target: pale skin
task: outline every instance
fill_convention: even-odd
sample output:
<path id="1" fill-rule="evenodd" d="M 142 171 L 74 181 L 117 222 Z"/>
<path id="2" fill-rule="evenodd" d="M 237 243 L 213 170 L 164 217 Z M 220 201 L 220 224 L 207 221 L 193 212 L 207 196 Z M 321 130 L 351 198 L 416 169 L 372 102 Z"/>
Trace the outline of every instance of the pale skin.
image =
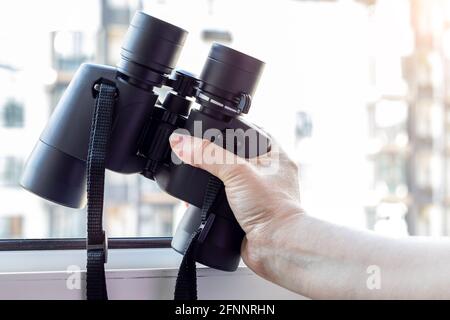
<path id="1" fill-rule="evenodd" d="M 172 150 L 183 162 L 205 170 L 221 179 L 225 186 L 227 197 L 234 214 L 246 234 L 242 245 L 241 254 L 245 264 L 257 274 L 274 283 L 307 297 L 315 299 L 450 299 L 450 240 L 446 238 L 436 239 L 421 237 L 410 237 L 402 239 L 386 238 L 369 231 L 359 230 L 333 224 L 315 218 L 305 213 L 301 206 L 297 166 L 274 142 L 271 152 L 258 158 L 247 161 L 228 152 L 211 142 L 184 135 L 172 134 L 170 141 Z M 375 288 L 367 283 L 372 273 L 367 272 L 371 265 L 378 268 L 381 282 Z M 223 165 L 224 155 L 233 161 Z M 275 166 L 278 170 L 266 170 Z"/>

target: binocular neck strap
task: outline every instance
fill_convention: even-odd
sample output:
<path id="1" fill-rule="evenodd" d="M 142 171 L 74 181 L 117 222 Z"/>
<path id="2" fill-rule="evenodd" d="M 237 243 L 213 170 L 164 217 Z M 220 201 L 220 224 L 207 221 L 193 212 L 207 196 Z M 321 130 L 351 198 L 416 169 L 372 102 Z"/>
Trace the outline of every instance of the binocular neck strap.
<path id="1" fill-rule="evenodd" d="M 197 276 L 196 272 L 195 251 L 195 244 L 200 234 L 201 230 L 199 228 L 192 236 L 190 240 L 188 248 L 185 252 L 179 269 L 178 274 L 176 281 L 174 296 L 174 300 L 197 300 Z"/>
<path id="2" fill-rule="evenodd" d="M 105 264 L 107 261 L 107 238 L 103 226 L 103 209 L 104 193 L 105 163 L 112 123 L 112 119 L 116 93 L 116 87 L 111 84 L 102 83 L 96 85 L 94 88 L 97 94 L 92 120 L 87 162 L 87 247 L 86 298 L 89 300 L 108 300 L 106 285 L 105 270 Z"/>
<path id="3" fill-rule="evenodd" d="M 107 238 L 103 226 L 103 209 L 104 193 L 105 163 L 111 129 L 116 93 L 116 88 L 113 84 L 103 83 L 95 86 L 97 96 L 92 121 L 87 163 L 87 263 L 86 286 L 86 296 L 88 300 L 108 300 L 105 272 L 105 264 L 107 260 Z M 212 175 L 208 182 L 202 205 L 202 222 L 199 228 L 192 236 L 188 247 L 183 258 L 177 277 L 174 296 L 175 300 L 197 300 L 197 282 L 195 254 L 197 241 L 200 236 L 214 202 L 223 186 L 222 181 Z"/>
<path id="4" fill-rule="evenodd" d="M 202 212 L 202 221 L 200 227 L 192 236 L 181 263 L 176 281 L 174 296 L 174 300 L 197 300 L 197 289 L 196 258 L 196 245 L 205 225 L 206 221 L 214 202 L 223 186 L 222 181 L 215 176 L 211 176 L 209 179 L 205 194 L 203 199 Z"/>

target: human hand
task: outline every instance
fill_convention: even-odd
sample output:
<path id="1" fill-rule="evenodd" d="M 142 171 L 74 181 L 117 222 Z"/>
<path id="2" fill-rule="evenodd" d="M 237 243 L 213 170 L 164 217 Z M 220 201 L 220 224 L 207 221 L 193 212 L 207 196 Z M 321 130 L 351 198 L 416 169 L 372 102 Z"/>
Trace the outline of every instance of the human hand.
<path id="1" fill-rule="evenodd" d="M 174 133 L 170 138 L 170 142 L 173 152 L 185 163 L 205 170 L 219 178 L 224 184 L 228 201 L 237 220 L 246 234 L 246 238 L 243 243 L 242 250 L 242 257 L 249 267 L 257 268 L 256 263 L 259 244 L 274 233 L 276 229 L 289 222 L 291 217 L 297 216 L 303 212 L 300 206 L 300 198 L 298 178 L 298 169 L 296 165 L 276 143 L 272 140 L 271 151 L 254 159 L 245 160 L 209 141 L 186 135 Z"/>

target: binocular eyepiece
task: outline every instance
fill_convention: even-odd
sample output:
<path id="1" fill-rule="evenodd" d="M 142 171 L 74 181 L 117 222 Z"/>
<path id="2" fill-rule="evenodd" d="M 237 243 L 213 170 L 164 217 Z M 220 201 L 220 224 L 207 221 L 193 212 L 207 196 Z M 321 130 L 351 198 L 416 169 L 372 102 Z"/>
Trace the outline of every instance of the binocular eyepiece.
<path id="1" fill-rule="evenodd" d="M 165 83 L 165 76 L 173 71 L 187 36 L 187 31 L 139 11 L 132 20 L 121 49 L 121 58 L 117 67 L 118 72 L 129 78 L 132 82 L 145 88 L 159 87 Z M 216 43 L 212 46 L 200 76 L 198 89 L 197 102 L 205 108 L 209 107 L 232 116 L 241 113 L 248 113 L 251 101 L 251 96 L 253 95 L 264 65 L 262 61 L 222 45 Z"/>
<path id="2" fill-rule="evenodd" d="M 187 36 L 188 32 L 178 27 L 141 12 L 137 12 L 131 22 L 121 48 L 121 59 L 118 64 L 117 71 L 142 85 L 146 85 L 150 89 L 154 86 L 159 87 L 164 83 L 165 79 L 164 75 L 170 74 L 175 67 L 177 61 L 182 49 Z"/>
<path id="3" fill-rule="evenodd" d="M 132 20 L 121 49 L 121 58 L 116 68 L 102 65 L 82 64 L 58 104 L 27 162 L 20 182 L 23 187 L 41 197 L 59 204 L 75 208 L 83 207 L 86 201 L 86 163 L 89 144 L 91 124 L 95 100 L 92 90 L 99 81 L 106 81 L 115 85 L 118 93 L 115 103 L 113 123 L 106 160 L 106 169 L 125 174 L 138 173 L 155 180 L 162 190 L 201 209 L 210 174 L 205 171 L 187 165 L 171 163 L 168 138 L 175 129 L 182 128 L 194 133 L 194 122 L 201 122 L 204 131 L 211 128 L 224 132 L 229 129 L 249 129 L 251 125 L 241 119 L 240 115 L 249 112 L 251 100 L 263 69 L 264 63 L 254 58 L 220 44 L 213 44 L 199 79 L 187 72 L 178 71 L 171 77 L 187 35 L 185 30 L 138 11 Z M 210 229 L 217 236 L 202 236 L 204 247 L 201 262 L 223 270 L 234 270 L 239 260 L 239 247 L 243 233 L 236 221 L 223 193 L 214 207 L 217 222 Z M 193 216 L 200 211 L 190 209 L 180 231 L 183 235 L 173 242 L 178 251 L 182 251 L 189 223 L 196 229 L 198 220 Z M 166 85 L 172 89 L 161 105 L 158 100 L 158 96 L 152 89 Z M 219 257 L 220 249 L 210 254 L 205 248 L 220 248 L 222 245 L 224 254 Z M 191 103 L 195 100 L 200 106 L 199 110 L 191 109 Z M 259 154 L 245 155 L 251 157 Z"/>
<path id="4" fill-rule="evenodd" d="M 206 108 L 208 107 L 212 108 L 214 113 L 218 111 L 233 116 L 238 115 L 242 113 L 246 114 L 249 110 L 251 102 L 251 98 L 255 90 L 264 66 L 264 62 L 227 47 L 216 43 L 212 46 L 203 69 L 200 76 L 201 83 L 199 87 L 200 92 L 197 98 L 197 102 Z"/>

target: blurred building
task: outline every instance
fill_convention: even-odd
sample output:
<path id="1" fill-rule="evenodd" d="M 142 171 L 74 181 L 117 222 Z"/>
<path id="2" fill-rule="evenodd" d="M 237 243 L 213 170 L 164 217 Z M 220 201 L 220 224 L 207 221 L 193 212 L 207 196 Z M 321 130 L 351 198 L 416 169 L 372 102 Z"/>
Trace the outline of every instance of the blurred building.
<path id="1" fill-rule="evenodd" d="M 409 19 L 409 1 L 398 1 L 394 4 L 387 1 L 379 0 L 368 4 L 368 17 L 370 25 L 370 36 L 373 42 L 370 53 L 369 60 L 370 75 L 369 84 L 370 88 L 367 105 L 368 139 L 367 158 L 369 162 L 368 170 L 370 174 L 368 195 L 366 201 L 366 214 L 368 227 L 386 235 L 403 236 L 408 234 L 407 222 L 410 217 L 410 207 L 413 200 L 410 193 L 411 187 L 407 171 L 411 152 L 411 142 L 408 129 L 409 108 L 408 103 L 408 87 L 402 74 L 402 60 L 409 50 L 412 31 Z"/>
<path id="2" fill-rule="evenodd" d="M 23 165 L 30 149 L 27 140 L 39 130 L 39 118 L 47 116 L 38 110 L 45 105 L 42 95 L 38 94 L 30 87 L 30 83 L 21 69 L 13 65 L 0 65 L 0 81 L 2 88 L 0 95 L 0 147 L 2 151 L 0 155 L 0 192 L 1 196 L 0 207 L 0 237 L 11 238 L 20 238 L 25 234 L 36 235 L 46 228 L 48 217 L 40 200 L 36 198 L 29 201 L 23 201 L 22 196 L 23 191 L 19 185 Z"/>
<path id="3" fill-rule="evenodd" d="M 449 79 L 449 62 L 450 2 L 441 0 L 411 0 L 411 25 L 414 31 L 414 46 L 413 53 L 404 59 L 403 64 L 404 76 L 409 88 L 408 97 L 409 112 L 408 123 L 408 129 L 411 150 L 408 166 L 408 180 L 410 187 L 411 201 L 409 214 L 410 229 L 416 234 L 434 235 L 438 236 L 450 234 L 449 213 L 449 171 L 450 158 L 448 141 L 450 132 Z"/>
<path id="4" fill-rule="evenodd" d="M 11 143 L 9 139 L 15 139 L 25 125 L 25 109 L 24 102 L 19 95 L 11 94 L 0 96 L 0 131 L 4 139 L 0 139 L 0 148 L 11 151 L 7 154 L 3 154 L 0 158 L 0 193 L 7 195 L 14 196 L 19 181 L 23 163 L 23 159 L 20 150 L 7 149 L 7 145 Z M 9 206 L 2 200 L 2 208 L 0 216 L 0 235 L 8 237 L 20 237 L 23 231 L 24 218 L 20 208 L 4 208 Z M 9 89 L 15 87 L 16 91 L 20 91 L 20 71 L 14 67 L 9 65 L 0 65 L 0 82 L 10 84 Z"/>
<path id="5" fill-rule="evenodd" d="M 447 141 L 449 132 L 448 99 L 448 56 L 445 52 L 446 41 L 449 28 L 449 2 L 439 0 L 411 0 L 403 4 L 408 20 L 398 16 L 393 17 L 391 26 L 396 40 L 400 43 L 406 40 L 410 44 L 388 46 L 388 42 L 383 46 L 377 46 L 385 52 L 373 56 L 372 65 L 373 76 L 372 84 L 376 91 L 375 98 L 367 104 L 369 127 L 369 160 L 372 166 L 372 190 L 366 209 L 369 228 L 377 229 L 398 223 L 399 229 L 393 233 L 390 226 L 386 228 L 386 233 L 402 234 L 403 225 L 397 222 L 403 219 L 410 235 L 432 235 L 436 236 L 449 235 L 448 168 L 449 160 L 448 145 Z M 375 1 L 370 14 L 375 28 L 384 28 L 387 26 L 377 25 L 376 16 L 393 9 L 391 1 Z M 384 71 L 388 70 L 391 75 L 378 77 L 384 63 Z M 388 82 L 397 84 L 387 89 L 384 85 Z M 401 35 L 396 30 L 403 30 Z"/>

